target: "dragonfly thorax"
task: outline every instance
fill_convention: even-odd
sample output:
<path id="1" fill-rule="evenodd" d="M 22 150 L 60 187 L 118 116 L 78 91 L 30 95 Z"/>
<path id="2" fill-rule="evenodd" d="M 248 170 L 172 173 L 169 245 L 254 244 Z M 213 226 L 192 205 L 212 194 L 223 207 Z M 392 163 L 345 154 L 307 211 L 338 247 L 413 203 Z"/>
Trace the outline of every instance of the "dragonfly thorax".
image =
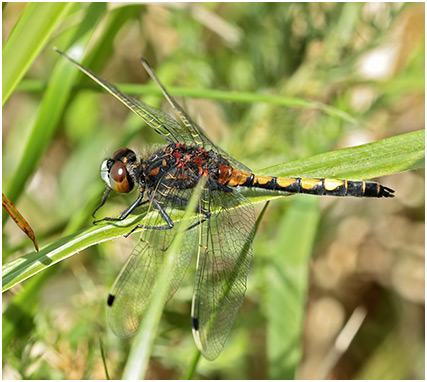
<path id="1" fill-rule="evenodd" d="M 213 189 L 217 189 L 218 169 L 221 165 L 228 165 L 228 162 L 219 154 L 211 150 L 207 151 L 196 145 L 188 145 L 180 143 L 174 143 L 165 147 L 147 160 L 142 162 L 141 169 L 141 176 L 145 181 L 148 189 L 169 189 L 173 187 L 181 190 L 194 188 L 201 179 L 204 175 L 209 178 L 208 183 Z"/>

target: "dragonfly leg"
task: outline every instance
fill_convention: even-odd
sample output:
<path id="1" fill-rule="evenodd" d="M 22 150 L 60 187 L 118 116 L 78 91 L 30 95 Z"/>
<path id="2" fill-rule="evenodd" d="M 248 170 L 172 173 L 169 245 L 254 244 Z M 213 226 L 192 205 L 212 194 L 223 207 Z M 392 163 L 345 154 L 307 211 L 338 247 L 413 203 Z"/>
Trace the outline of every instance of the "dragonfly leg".
<path id="1" fill-rule="evenodd" d="M 202 208 L 197 212 L 204 214 L 205 216 L 189 227 L 186 229 L 189 230 L 203 223 L 209 219 L 211 215 L 212 214 L 208 211 Z"/>
<path id="2" fill-rule="evenodd" d="M 123 220 L 142 203 L 142 201 L 144 194 L 145 193 L 141 192 L 140 193 L 137 199 L 133 202 L 131 206 L 129 206 L 126 210 L 121 213 L 120 217 L 116 218 L 107 217 L 99 220 L 94 221 L 93 224 L 96 224 L 103 221 L 113 221 L 113 222 L 117 221 L 121 221 Z M 103 200 L 103 205 L 105 202 L 105 200 Z M 106 196 L 104 196 L 104 199 L 106 199 Z"/>
<path id="3" fill-rule="evenodd" d="M 136 229 L 140 228 L 160 230 L 165 230 L 174 228 L 174 223 L 158 201 L 153 198 L 152 201 L 153 205 L 158 211 L 164 220 L 167 224 L 167 226 L 147 226 L 142 224 L 138 224 L 134 227 L 133 227 L 131 231 L 123 236 L 127 237 L 132 234 Z M 211 215 L 209 211 L 200 206 L 199 205 L 196 212 L 201 213 L 205 216 L 187 228 L 189 230 L 203 223 L 209 219 Z M 173 200 L 177 203 L 185 207 L 188 203 L 188 201 L 175 195 L 175 196 L 167 198 Z"/>
<path id="4" fill-rule="evenodd" d="M 154 198 L 151 199 L 152 203 L 155 208 L 160 214 L 163 219 L 167 224 L 167 226 L 147 226 L 143 224 L 138 224 L 133 227 L 131 231 L 124 235 L 126 238 L 136 230 L 136 229 L 141 228 L 149 229 L 162 230 L 166 230 L 171 229 L 174 227 L 174 223 L 158 201 Z"/>
<path id="5" fill-rule="evenodd" d="M 98 210 L 104 205 L 112 189 L 110 188 L 108 188 L 105 192 L 101 203 L 94 211 L 92 215 L 93 218 L 95 218 L 95 215 Z"/>
<path id="6" fill-rule="evenodd" d="M 187 228 L 187 230 L 191 229 L 209 219 L 211 215 L 211 213 L 200 205 L 198 205 L 195 212 L 198 213 L 205 215 L 205 217 L 194 224 Z M 188 200 L 180 197 L 176 195 L 171 195 L 173 196 L 168 196 L 167 198 L 184 207 L 188 206 Z"/>

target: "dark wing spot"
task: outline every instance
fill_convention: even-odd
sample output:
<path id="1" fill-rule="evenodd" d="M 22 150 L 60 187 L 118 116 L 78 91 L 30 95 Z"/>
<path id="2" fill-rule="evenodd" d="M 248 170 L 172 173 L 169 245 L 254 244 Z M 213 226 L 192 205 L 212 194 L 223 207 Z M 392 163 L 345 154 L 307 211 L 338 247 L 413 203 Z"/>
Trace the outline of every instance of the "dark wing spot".
<path id="1" fill-rule="evenodd" d="M 110 294 L 109 295 L 107 301 L 107 305 L 111 307 L 112 306 L 115 299 L 115 296 Z"/>
<path id="2" fill-rule="evenodd" d="M 198 329 L 199 331 L 199 320 L 196 318 L 192 317 L 191 320 L 192 318 L 192 328 L 197 331 Z"/>

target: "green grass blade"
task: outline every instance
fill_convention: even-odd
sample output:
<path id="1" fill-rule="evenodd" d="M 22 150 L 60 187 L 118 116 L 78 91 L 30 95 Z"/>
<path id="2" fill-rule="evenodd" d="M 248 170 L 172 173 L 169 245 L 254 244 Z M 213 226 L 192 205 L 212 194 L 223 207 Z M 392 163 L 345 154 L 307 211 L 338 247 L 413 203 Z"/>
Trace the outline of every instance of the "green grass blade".
<path id="1" fill-rule="evenodd" d="M 170 86 L 168 89 L 168 93 L 175 97 L 184 97 L 217 100 L 223 102 L 244 103 L 265 103 L 275 105 L 305 109 L 319 110 L 330 116 L 336 117 L 353 124 L 357 123 L 356 119 L 346 112 L 335 107 L 317 102 L 305 100 L 301 98 L 269 94 L 264 94 L 249 92 L 226 91 L 211 89 L 200 89 L 176 87 Z M 140 96 L 147 95 L 153 95 L 163 96 L 158 87 L 151 85 L 129 84 L 117 84 L 118 88 L 123 92 L 127 94 Z M 19 90 L 24 91 L 41 91 L 45 85 L 41 81 L 33 80 L 24 80 L 19 85 Z M 90 84 L 80 85 L 78 89 L 92 89 L 95 91 L 103 91 L 98 86 Z M 96 69 L 91 70 L 96 72 Z"/>
<path id="2" fill-rule="evenodd" d="M 197 349 L 194 353 L 188 368 L 183 378 L 185 380 L 190 380 L 192 379 L 198 364 L 201 358 L 201 354 L 200 350 Z"/>
<path id="3" fill-rule="evenodd" d="M 287 213 L 279 224 L 280 237 L 275 240 L 267 270 L 268 285 L 266 303 L 267 327 L 267 356 L 269 363 L 269 378 L 274 379 L 295 379 L 295 373 L 298 366 L 301 362 L 302 354 L 302 333 L 305 314 L 306 299 L 308 284 L 308 274 L 310 258 L 320 216 L 319 205 L 319 199 L 305 196 L 293 200 Z"/>
<path id="4" fill-rule="evenodd" d="M 225 102 L 246 103 L 259 103 L 257 102 L 272 104 L 286 107 L 290 107 L 320 110 L 328 115 L 339 118 L 350 123 L 357 123 L 356 119 L 346 112 L 335 107 L 317 102 L 305 100 L 299 97 L 294 97 L 270 94 L 265 94 L 250 92 L 226 91 L 211 89 L 192 89 L 173 87 L 168 87 L 168 92 L 175 97 L 188 97 L 217 100 Z M 162 95 L 161 91 L 156 87 L 152 86 L 144 86 L 133 84 L 124 84 L 119 87 L 124 93 L 137 95 L 152 94 Z"/>
<path id="5" fill-rule="evenodd" d="M 299 175 L 321 177 L 330 177 L 334 178 L 343 177 L 353 180 L 371 179 L 377 177 L 384 176 L 401 172 L 423 168 L 425 164 L 425 131 L 422 130 L 389 138 L 372 143 L 354 147 L 333 151 L 302 160 L 298 160 L 278 165 L 262 170 L 262 173 L 268 175 L 295 176 Z"/>
<path id="6" fill-rule="evenodd" d="M 140 219 L 133 217 L 124 221 L 119 225 L 95 226 L 78 233 L 63 238 L 43 248 L 38 252 L 33 252 L 13 260 L 3 266 L 3 292 L 17 284 L 60 261 L 61 261 L 84 249 L 107 240 L 111 240 L 124 235 L 130 231 L 129 226 Z"/>
<path id="7" fill-rule="evenodd" d="M 53 3 L 29 3 L 21 16 L 19 20 L 5 44 L 2 53 L 3 60 L 2 73 L 2 91 L 3 97 L 2 104 L 4 105 L 7 100 L 34 60 L 51 37 L 58 24 L 67 13 L 73 3 L 67 3 L 55 2 Z"/>
<path id="8" fill-rule="evenodd" d="M 102 336 L 99 336 L 100 353 L 101 355 L 102 360 L 105 373 L 106 377 L 107 380 L 111 380 L 110 376 L 109 375 L 107 364 L 107 357 L 105 349 L 102 338 Z"/>
<path id="9" fill-rule="evenodd" d="M 25 143 L 25 147 L 22 157 L 17 159 L 19 163 L 17 171 L 10 184 L 6 186 L 8 196 L 12 202 L 16 202 L 24 188 L 26 182 L 35 169 L 47 146 L 49 145 L 56 130 L 59 126 L 59 122 L 75 81 L 78 73 L 63 60 L 58 57 L 58 61 L 53 71 L 48 85 L 43 97 L 37 117 L 28 139 Z M 95 23 L 102 14 L 103 8 L 96 4 L 92 4 L 86 8 L 86 12 L 85 16 L 70 38 L 70 42 L 80 43 L 83 47 L 88 40 L 92 31 L 88 28 L 88 24 Z M 6 216 L 3 213 L 3 222 Z"/>
<path id="10" fill-rule="evenodd" d="M 17 169 L 16 173 L 6 190 L 8 196 L 14 204 L 23 190 L 28 177 L 32 174 L 51 139 L 58 125 L 58 122 L 71 90 L 71 86 L 77 74 L 62 62 L 59 61 L 52 74 L 51 80 L 45 94 L 34 126 L 28 139 Z"/>
<path id="11" fill-rule="evenodd" d="M 100 71 L 109 61 L 113 53 L 117 34 L 123 26 L 129 23 L 133 19 L 138 18 L 140 13 L 139 9 L 145 6 L 140 4 L 122 6 L 107 12 L 103 21 L 103 26 L 102 33 L 95 41 L 93 46 L 86 56 L 84 61 L 84 65 L 90 68 L 95 72 Z M 100 91 L 99 86 L 95 90 Z"/>
<path id="12" fill-rule="evenodd" d="M 145 375 L 161 316 L 166 296 L 169 289 L 170 276 L 175 265 L 175 254 L 179 252 L 180 247 L 186 231 L 189 226 L 194 220 L 189 219 L 195 209 L 200 196 L 200 192 L 205 183 L 206 179 L 202 179 L 192 196 L 186 209 L 183 219 L 187 223 L 179 225 L 176 235 L 172 243 L 166 252 L 163 267 L 158 279 L 152 300 L 148 309 L 142 320 L 133 343 L 126 367 L 124 372 L 123 379 L 130 380 L 139 380 Z M 193 228 L 200 229 L 200 226 Z"/>

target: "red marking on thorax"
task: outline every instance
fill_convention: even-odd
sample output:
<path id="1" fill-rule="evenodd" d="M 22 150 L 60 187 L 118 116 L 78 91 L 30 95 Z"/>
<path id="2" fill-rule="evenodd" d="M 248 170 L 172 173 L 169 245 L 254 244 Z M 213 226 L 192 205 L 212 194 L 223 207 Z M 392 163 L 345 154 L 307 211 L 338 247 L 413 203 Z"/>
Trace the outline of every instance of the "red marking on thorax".
<path id="1" fill-rule="evenodd" d="M 177 168 L 184 167 L 184 163 L 182 161 L 181 163 L 181 158 L 182 154 L 179 152 L 175 151 L 174 153 L 173 151 L 173 156 L 174 156 L 176 160 L 175 165 Z M 177 144 L 178 146 L 178 143 Z"/>
<path id="2" fill-rule="evenodd" d="M 185 168 L 189 165 L 197 167 L 199 175 L 208 176 L 208 170 L 204 168 L 208 157 L 207 151 L 202 148 L 192 149 L 187 150 L 185 145 L 178 142 L 174 145 L 175 148 L 170 152 L 175 158 L 175 168 Z M 226 165 L 222 167 L 227 167 Z M 186 150 L 187 152 L 183 151 Z"/>
<path id="3" fill-rule="evenodd" d="M 201 166 L 205 161 L 204 159 L 199 156 L 197 156 L 193 158 L 193 163 L 197 166 Z"/>

